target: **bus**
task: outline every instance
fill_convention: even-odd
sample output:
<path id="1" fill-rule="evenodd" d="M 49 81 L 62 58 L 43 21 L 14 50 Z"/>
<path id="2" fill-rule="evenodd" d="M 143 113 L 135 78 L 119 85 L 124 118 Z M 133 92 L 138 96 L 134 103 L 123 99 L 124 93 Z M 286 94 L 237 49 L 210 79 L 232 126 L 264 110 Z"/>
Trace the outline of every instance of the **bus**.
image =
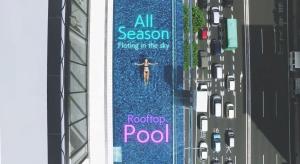
<path id="1" fill-rule="evenodd" d="M 225 32 L 226 37 L 224 50 L 230 51 L 234 51 L 238 46 L 237 31 L 237 20 L 233 18 L 229 18 L 225 20 L 225 30 L 226 34 Z"/>

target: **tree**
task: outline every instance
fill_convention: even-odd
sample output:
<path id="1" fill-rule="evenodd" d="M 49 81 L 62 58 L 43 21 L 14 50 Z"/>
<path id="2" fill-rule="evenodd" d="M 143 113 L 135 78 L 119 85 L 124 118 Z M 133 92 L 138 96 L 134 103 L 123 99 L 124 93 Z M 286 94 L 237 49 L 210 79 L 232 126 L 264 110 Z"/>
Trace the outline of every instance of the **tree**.
<path id="1" fill-rule="evenodd" d="M 204 13 L 199 7 L 195 6 L 193 6 L 192 9 L 192 17 L 193 31 L 194 33 L 199 31 L 200 28 L 205 26 L 206 24 L 206 19 Z"/>
<path id="2" fill-rule="evenodd" d="M 184 34 L 187 34 L 189 31 L 189 10 L 187 5 L 183 5 L 183 16 L 184 30 Z"/>
<path id="3" fill-rule="evenodd" d="M 184 41 L 184 70 L 187 71 L 188 71 L 190 64 L 190 43 L 189 45 L 188 41 Z M 192 42 L 192 55 L 193 59 L 192 68 L 196 68 L 197 64 L 198 64 L 198 44 L 197 46 L 196 42 Z"/>

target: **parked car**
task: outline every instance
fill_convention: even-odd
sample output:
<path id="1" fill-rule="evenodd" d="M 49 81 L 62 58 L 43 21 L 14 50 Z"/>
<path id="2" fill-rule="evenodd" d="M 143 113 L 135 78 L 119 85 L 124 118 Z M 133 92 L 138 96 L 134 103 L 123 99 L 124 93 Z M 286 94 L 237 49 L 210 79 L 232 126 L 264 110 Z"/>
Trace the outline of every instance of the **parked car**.
<path id="1" fill-rule="evenodd" d="M 234 75 L 227 75 L 226 80 L 226 84 L 225 84 L 227 89 L 230 91 L 234 91 L 235 89 L 235 79 Z"/>
<path id="2" fill-rule="evenodd" d="M 229 159 L 224 163 L 227 164 L 234 164 L 232 160 L 230 159 Z"/>
<path id="3" fill-rule="evenodd" d="M 198 1 L 198 6 L 199 8 L 203 8 L 206 9 L 208 5 L 207 4 L 207 0 L 198 0 L 197 3 Z"/>
<path id="4" fill-rule="evenodd" d="M 235 117 L 235 113 L 234 106 L 232 103 L 226 103 L 225 108 L 225 110 L 227 118 L 232 119 Z"/>
<path id="5" fill-rule="evenodd" d="M 211 162 L 211 164 L 220 164 L 220 161 L 217 159 L 213 159 Z"/>
<path id="6" fill-rule="evenodd" d="M 213 114 L 217 117 L 221 117 L 222 113 L 221 115 L 222 111 L 221 113 L 222 109 L 222 101 L 221 96 L 218 95 L 214 95 L 212 98 L 212 104 L 211 102 L 212 106 Z"/>
<path id="7" fill-rule="evenodd" d="M 200 117 L 200 127 L 202 132 L 207 132 L 208 130 L 208 121 L 207 116 L 203 115 Z"/>
<path id="8" fill-rule="evenodd" d="M 206 143 L 203 141 L 201 141 L 199 145 L 199 150 L 198 155 L 201 160 L 207 160 L 208 156 L 208 147 L 207 143 Z"/>
<path id="9" fill-rule="evenodd" d="M 233 0 L 223 0 L 222 3 L 222 4 L 224 7 L 228 7 L 229 8 L 233 6 Z"/>
<path id="10" fill-rule="evenodd" d="M 219 153 L 221 150 L 221 136 L 219 132 L 214 132 L 212 135 L 212 147 L 215 152 Z"/>
<path id="11" fill-rule="evenodd" d="M 221 41 L 216 39 L 212 39 L 210 44 L 211 52 L 213 55 L 219 55 L 220 57 L 221 53 Z"/>
<path id="12" fill-rule="evenodd" d="M 235 147 L 235 135 L 233 130 L 231 129 L 230 129 L 226 130 L 226 132 L 225 141 L 228 146 L 232 148 Z"/>
<path id="13" fill-rule="evenodd" d="M 201 68 L 207 68 L 209 65 L 209 59 L 206 51 L 200 50 L 198 50 L 198 67 Z"/>
<path id="14" fill-rule="evenodd" d="M 213 78 L 218 79 L 222 79 L 223 77 L 223 65 L 221 64 L 215 64 L 213 65 L 212 74 Z"/>
<path id="15" fill-rule="evenodd" d="M 220 14 L 219 7 L 212 7 L 210 11 L 210 21 L 211 25 L 216 27 L 217 26 L 220 24 Z"/>
<path id="16" fill-rule="evenodd" d="M 201 33 L 201 40 L 206 40 L 208 37 L 208 28 L 206 27 L 202 27 L 200 31 Z"/>

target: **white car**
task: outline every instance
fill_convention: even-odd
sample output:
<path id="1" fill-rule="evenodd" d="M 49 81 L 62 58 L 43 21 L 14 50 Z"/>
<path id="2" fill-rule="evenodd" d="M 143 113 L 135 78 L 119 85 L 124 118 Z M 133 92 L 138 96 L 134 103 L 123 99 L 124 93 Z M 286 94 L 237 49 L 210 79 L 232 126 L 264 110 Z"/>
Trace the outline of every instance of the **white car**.
<path id="1" fill-rule="evenodd" d="M 235 117 L 235 113 L 234 106 L 232 103 L 227 103 L 225 107 L 226 114 L 227 118 L 232 119 Z"/>
<path id="2" fill-rule="evenodd" d="M 208 123 L 207 116 L 202 116 L 200 117 L 201 129 L 202 132 L 207 132 L 208 130 Z"/>
<path id="3" fill-rule="evenodd" d="M 229 91 L 234 91 L 235 89 L 235 79 L 234 75 L 228 75 L 227 78 L 226 86 Z"/>
<path id="4" fill-rule="evenodd" d="M 201 143 L 200 141 L 199 150 L 199 158 L 202 160 L 207 160 L 208 156 L 208 147 L 207 142 L 206 144 L 203 140 Z"/>
<path id="5" fill-rule="evenodd" d="M 213 112 L 216 117 L 221 117 L 222 115 L 222 101 L 221 96 L 217 95 L 214 95 L 212 98 L 212 104 Z"/>
<path id="6" fill-rule="evenodd" d="M 226 132 L 226 137 L 225 141 L 226 139 L 226 144 L 231 148 L 235 147 L 235 135 L 233 130 L 232 129 L 228 129 Z"/>
<path id="7" fill-rule="evenodd" d="M 214 64 L 213 75 L 214 78 L 218 79 L 222 79 L 223 77 L 223 65 L 221 64 Z"/>
<path id="8" fill-rule="evenodd" d="M 210 13 L 210 22 L 212 26 L 218 26 L 220 23 L 220 14 L 219 7 L 212 7 Z"/>

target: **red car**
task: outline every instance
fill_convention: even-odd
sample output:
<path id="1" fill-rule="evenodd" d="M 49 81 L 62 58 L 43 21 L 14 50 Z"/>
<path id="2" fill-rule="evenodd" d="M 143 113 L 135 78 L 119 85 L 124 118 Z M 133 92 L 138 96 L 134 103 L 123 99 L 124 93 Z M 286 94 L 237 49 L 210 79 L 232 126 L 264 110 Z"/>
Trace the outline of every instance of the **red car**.
<path id="1" fill-rule="evenodd" d="M 207 27 L 203 27 L 202 29 L 201 27 L 201 38 L 202 40 L 206 40 L 208 37 L 208 28 Z"/>

